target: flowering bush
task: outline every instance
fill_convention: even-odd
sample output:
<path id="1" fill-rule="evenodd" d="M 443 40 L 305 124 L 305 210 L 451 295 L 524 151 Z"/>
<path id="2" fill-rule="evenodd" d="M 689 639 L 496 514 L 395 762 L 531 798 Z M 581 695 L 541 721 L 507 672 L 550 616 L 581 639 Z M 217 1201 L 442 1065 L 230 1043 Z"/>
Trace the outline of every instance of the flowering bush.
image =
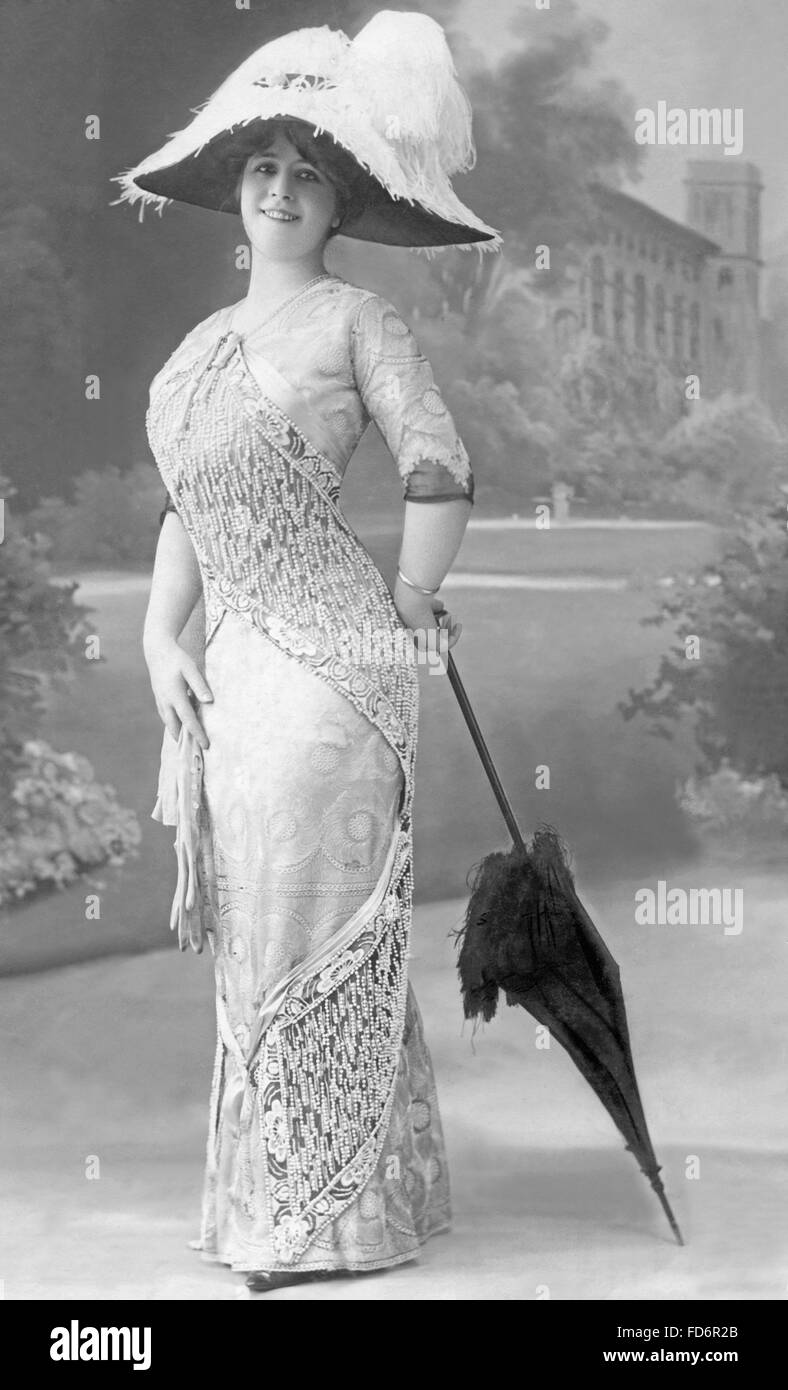
<path id="1" fill-rule="evenodd" d="M 10 506 L 0 553 L 0 785 L 5 793 L 0 803 L 0 905 L 19 900 L 46 883 L 65 886 L 91 867 L 106 863 L 120 864 L 141 840 L 136 816 L 118 805 L 113 788 L 96 783 L 91 763 L 76 753 L 59 754 L 36 737 L 53 693 L 65 691 L 75 675 L 77 658 L 90 631 L 87 607 L 74 601 L 75 583 L 53 585 L 50 560 L 51 541 L 45 534 L 25 535 L 14 506 Z M 0 495 L 16 496 L 7 478 L 0 474 Z"/>
<path id="2" fill-rule="evenodd" d="M 736 852 L 748 854 L 770 841 L 783 853 L 788 833 L 788 793 L 775 774 L 756 777 L 743 777 L 725 759 L 718 769 L 707 776 L 693 774 L 677 788 L 677 800 L 680 807 L 695 825 L 702 839 L 707 839 L 717 847 L 724 843 L 727 853 Z"/>
<path id="3" fill-rule="evenodd" d="M 142 835 L 135 813 L 119 806 L 113 787 L 96 783 L 91 763 L 76 753 L 57 753 L 43 740 L 27 740 L 22 746 L 22 757 L 8 805 L 4 807 L 0 824 L 0 905 L 19 900 L 48 882 L 62 888 L 88 869 L 106 863 L 120 866 L 129 854 L 135 854 Z"/>

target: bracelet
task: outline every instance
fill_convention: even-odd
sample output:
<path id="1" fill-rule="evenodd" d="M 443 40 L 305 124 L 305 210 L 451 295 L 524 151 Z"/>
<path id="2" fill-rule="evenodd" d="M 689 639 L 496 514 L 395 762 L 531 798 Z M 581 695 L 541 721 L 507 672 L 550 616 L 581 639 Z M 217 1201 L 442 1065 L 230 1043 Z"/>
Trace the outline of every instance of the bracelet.
<path id="1" fill-rule="evenodd" d="M 397 572 L 400 579 L 407 585 L 418 592 L 430 596 L 438 592 L 440 585 L 433 589 L 425 588 L 414 583 L 404 575 L 398 565 Z"/>

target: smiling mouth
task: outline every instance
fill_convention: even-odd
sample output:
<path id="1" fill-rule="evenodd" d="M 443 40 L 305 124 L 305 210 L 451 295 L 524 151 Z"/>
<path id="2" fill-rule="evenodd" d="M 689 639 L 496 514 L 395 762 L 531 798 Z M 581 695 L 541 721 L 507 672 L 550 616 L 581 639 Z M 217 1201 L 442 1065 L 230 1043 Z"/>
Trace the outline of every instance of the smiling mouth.
<path id="1" fill-rule="evenodd" d="M 297 216 L 291 213 L 276 209 L 267 210 L 263 208 L 264 215 L 272 220 L 289 222 L 298 220 Z"/>

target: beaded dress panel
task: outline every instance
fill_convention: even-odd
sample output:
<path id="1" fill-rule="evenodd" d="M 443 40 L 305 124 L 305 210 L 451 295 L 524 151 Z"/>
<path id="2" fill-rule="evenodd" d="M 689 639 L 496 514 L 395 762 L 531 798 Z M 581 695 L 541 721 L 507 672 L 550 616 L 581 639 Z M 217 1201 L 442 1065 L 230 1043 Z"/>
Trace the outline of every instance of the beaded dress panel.
<path id="1" fill-rule="evenodd" d="M 180 872 L 173 912 L 198 914 L 212 951 L 216 985 L 217 1036 L 198 1250 L 237 1269 L 384 1267 L 414 1257 L 424 1239 L 449 1224 L 448 1176 L 432 1066 L 407 968 L 413 885 L 412 810 L 420 687 L 413 649 L 383 577 L 342 513 L 338 498 L 344 468 L 371 418 L 391 447 L 407 497 L 473 496 L 473 478 L 464 448 L 413 336 L 391 304 L 332 276 L 317 282 L 248 340 L 231 331 L 232 308 L 220 310 L 187 335 L 151 384 L 147 434 L 170 500 L 189 535 L 201 573 L 205 608 L 204 669 L 214 700 L 198 707 L 211 746 L 164 736 L 155 818 L 178 827 L 177 845 L 189 860 L 193 899 Z"/>

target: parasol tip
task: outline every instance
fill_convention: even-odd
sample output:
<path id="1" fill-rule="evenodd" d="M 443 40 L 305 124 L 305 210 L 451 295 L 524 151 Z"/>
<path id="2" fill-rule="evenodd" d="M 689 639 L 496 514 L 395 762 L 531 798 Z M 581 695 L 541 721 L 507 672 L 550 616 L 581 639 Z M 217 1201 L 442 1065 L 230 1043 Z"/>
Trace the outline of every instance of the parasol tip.
<path id="1" fill-rule="evenodd" d="M 683 1247 L 685 1244 L 679 1227 L 674 1217 L 671 1215 L 669 1218 L 670 1224 L 678 1245 Z"/>
<path id="2" fill-rule="evenodd" d="M 657 1178 L 651 1183 L 658 1196 L 673 1233 L 678 1244 L 683 1247 L 685 1244 L 679 1227 L 666 1196 L 660 1180 Z"/>

